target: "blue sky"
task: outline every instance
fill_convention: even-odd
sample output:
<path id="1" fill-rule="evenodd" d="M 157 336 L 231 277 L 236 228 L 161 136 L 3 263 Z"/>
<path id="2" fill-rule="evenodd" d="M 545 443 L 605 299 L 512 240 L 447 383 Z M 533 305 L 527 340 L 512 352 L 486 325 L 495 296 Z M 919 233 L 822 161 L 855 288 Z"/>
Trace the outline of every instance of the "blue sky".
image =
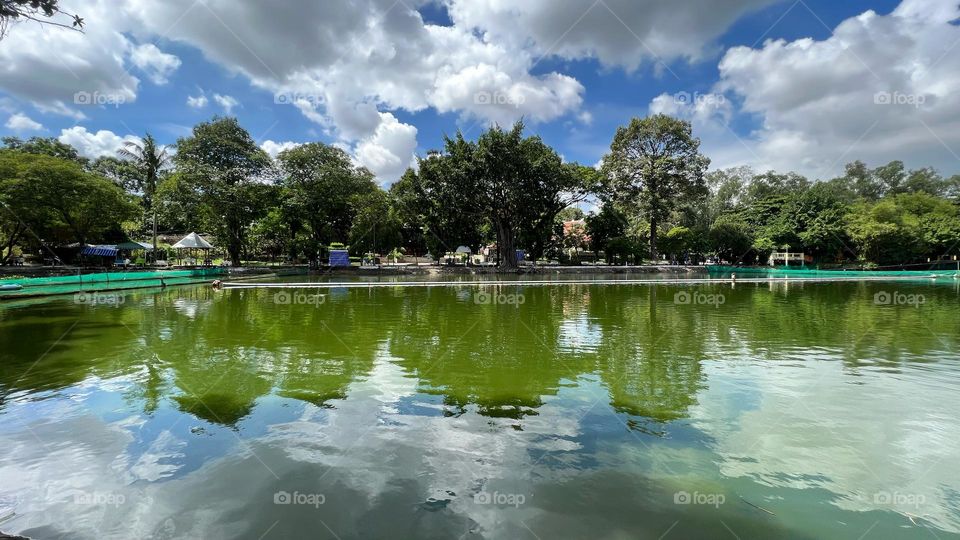
<path id="1" fill-rule="evenodd" d="M 538 0 L 513 9 L 495 0 L 398 1 L 344 0 L 338 9 L 303 0 L 301 9 L 280 13 L 264 1 L 238 2 L 235 9 L 226 0 L 172 1 L 161 7 L 142 0 L 64 4 L 88 18 L 87 34 L 23 24 L 14 26 L 0 44 L 0 110 L 0 134 L 57 137 L 91 155 L 108 155 L 122 140 L 149 132 L 168 145 L 214 114 L 233 114 L 269 151 L 318 140 L 343 147 L 387 184 L 424 151 L 440 146 L 442 134 L 462 129 L 473 138 L 490 123 L 526 118 L 530 133 L 539 134 L 568 160 L 593 165 L 601 159 L 616 128 L 635 116 L 664 111 L 690 120 L 715 168 L 747 164 L 758 169 L 796 170 L 817 179 L 838 174 L 846 162 L 861 158 L 873 166 L 898 158 L 913 167 L 933 165 L 946 174 L 960 173 L 960 103 L 950 94 L 960 78 L 956 4 L 951 1 L 705 0 L 682 3 L 620 0 L 570 1 L 561 10 Z M 122 102 L 99 106 L 77 103 L 78 92 Z M 507 102 L 486 109 L 479 94 Z M 301 99 L 301 107 L 277 102 L 278 95 Z M 893 105 L 878 102 L 878 94 L 892 95 Z M 53 52 L 53 58 L 36 56 L 37 49 Z"/>

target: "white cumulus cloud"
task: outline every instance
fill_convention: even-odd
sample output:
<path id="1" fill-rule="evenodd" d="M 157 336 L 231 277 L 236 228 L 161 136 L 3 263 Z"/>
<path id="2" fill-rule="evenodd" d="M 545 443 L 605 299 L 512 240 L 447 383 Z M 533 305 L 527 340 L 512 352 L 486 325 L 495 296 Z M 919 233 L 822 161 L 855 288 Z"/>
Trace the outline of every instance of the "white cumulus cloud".
<path id="1" fill-rule="evenodd" d="M 846 162 L 860 158 L 874 165 L 900 158 L 913 167 L 932 165 L 949 174 L 960 168 L 960 96 L 954 91 L 960 84 L 960 55 L 951 53 L 951 49 L 960 39 L 960 28 L 951 22 L 960 17 L 960 7 L 952 0 L 904 0 L 890 15 L 880 15 L 871 10 L 841 22 L 827 39 L 769 40 L 759 48 L 735 47 L 726 52 L 719 65 L 721 79 L 717 88 L 741 100 L 741 111 L 760 118 L 760 126 L 747 141 L 726 143 L 751 149 L 742 159 L 784 170 L 791 169 L 820 179 L 839 173 Z"/>
<path id="2" fill-rule="evenodd" d="M 43 125 L 35 121 L 22 113 L 15 113 L 9 117 L 5 125 L 9 129 L 16 132 L 39 131 L 44 129 Z"/>
<path id="3" fill-rule="evenodd" d="M 265 140 L 260 146 L 263 150 L 273 158 L 275 158 L 280 153 L 286 150 L 289 150 L 301 145 L 302 143 L 288 141 L 284 142 L 277 142 L 270 140 Z"/>
<path id="4" fill-rule="evenodd" d="M 399 122 L 391 113 L 381 113 L 382 121 L 371 136 L 365 138 L 359 142 L 353 152 L 357 163 L 367 168 L 383 181 L 389 181 L 400 177 L 414 162 L 415 158 L 414 154 L 417 144 L 417 127 Z"/>
<path id="5" fill-rule="evenodd" d="M 223 108 L 227 115 L 232 114 L 233 109 L 241 104 L 233 97 L 228 95 L 214 94 L 213 98 L 216 103 L 222 108 Z"/>
<path id="6" fill-rule="evenodd" d="M 116 156 L 116 152 L 128 141 L 140 142 L 138 138 L 130 135 L 121 137 L 108 130 L 100 130 L 95 133 L 87 131 L 84 126 L 75 126 L 63 130 L 58 138 L 59 141 L 73 146 L 83 156 L 93 159 L 103 156 Z"/>
<path id="7" fill-rule="evenodd" d="M 167 84 L 169 77 L 181 66 L 181 61 L 177 56 L 162 52 L 159 48 L 152 44 L 145 44 L 133 48 L 131 54 L 131 62 L 145 72 L 153 83 L 159 85 Z"/>
<path id="8" fill-rule="evenodd" d="M 186 102 L 189 107 L 195 109 L 201 109 L 206 107 L 209 101 L 207 97 L 201 93 L 200 95 L 196 96 L 188 96 Z"/>

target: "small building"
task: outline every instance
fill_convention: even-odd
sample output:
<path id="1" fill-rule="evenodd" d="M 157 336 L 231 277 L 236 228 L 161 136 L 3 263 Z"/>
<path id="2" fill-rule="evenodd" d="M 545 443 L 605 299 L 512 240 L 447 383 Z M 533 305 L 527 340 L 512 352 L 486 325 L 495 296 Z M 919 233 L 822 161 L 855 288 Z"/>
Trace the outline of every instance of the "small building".
<path id="1" fill-rule="evenodd" d="M 812 262 L 812 256 L 808 256 L 801 252 L 796 253 L 786 252 L 774 252 L 769 255 L 768 262 L 768 266 L 777 266 L 778 263 L 784 266 L 789 266 L 793 263 L 802 266 L 809 262 Z"/>

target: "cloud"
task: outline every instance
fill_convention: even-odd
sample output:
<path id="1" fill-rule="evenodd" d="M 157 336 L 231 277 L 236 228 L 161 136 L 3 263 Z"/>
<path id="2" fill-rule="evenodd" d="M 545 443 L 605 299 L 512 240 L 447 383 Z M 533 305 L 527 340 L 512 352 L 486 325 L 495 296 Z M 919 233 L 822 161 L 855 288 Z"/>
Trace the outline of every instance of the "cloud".
<path id="1" fill-rule="evenodd" d="M 303 143 L 291 142 L 292 141 L 283 142 L 277 142 L 270 140 L 266 140 L 259 146 L 273 158 L 275 158 L 280 153 L 287 150 L 295 148 Z"/>
<path id="2" fill-rule="evenodd" d="M 721 78 L 716 88 L 735 97 L 741 103 L 740 112 L 759 118 L 758 127 L 743 143 L 727 141 L 727 145 L 750 147 L 748 155 L 740 155 L 746 161 L 823 178 L 840 173 L 844 163 L 860 158 L 874 165 L 901 158 L 913 167 L 933 165 L 950 174 L 960 167 L 960 96 L 954 90 L 960 83 L 960 55 L 950 53 L 950 47 L 960 41 L 960 27 L 950 23 L 960 16 L 960 8 L 951 0 L 905 0 L 888 16 L 869 11 L 841 22 L 828 39 L 768 40 L 761 48 L 735 47 L 726 52 L 719 64 Z"/>
<path id="3" fill-rule="evenodd" d="M 371 171 L 382 181 L 390 181 L 400 177 L 415 161 L 415 152 L 417 145 L 417 127 L 399 122 L 391 113 L 381 113 L 382 120 L 372 135 L 360 141 L 354 149 L 353 153 L 357 162 Z"/>
<path id="4" fill-rule="evenodd" d="M 501 0 L 447 0 L 451 19 L 460 27 L 477 29 L 482 32 L 485 40 L 505 43 L 513 50 L 531 46 L 536 55 L 554 55 L 568 59 L 595 58 L 605 65 L 634 70 L 644 62 L 669 63 L 678 59 L 698 60 L 715 50 L 710 44 L 728 29 L 732 23 L 748 12 L 773 4 L 777 0 L 690 0 L 680 3 L 657 0 L 568 0 L 561 2 L 550 0 L 527 0 L 523 2 L 505 2 Z"/>
<path id="5" fill-rule="evenodd" d="M 200 109 L 204 108 L 208 105 L 209 99 L 202 93 L 197 96 L 188 96 L 186 102 L 189 107 L 195 109 Z"/>
<path id="6" fill-rule="evenodd" d="M 108 130 L 100 130 L 95 133 L 89 132 L 84 126 L 75 126 L 63 130 L 58 138 L 59 141 L 73 146 L 83 156 L 93 159 L 103 156 L 116 156 L 116 152 L 128 141 L 140 142 L 137 137 L 131 136 L 121 137 Z"/>
<path id="7" fill-rule="evenodd" d="M 16 113 L 11 115 L 5 124 L 5 126 L 15 132 L 42 131 L 44 128 L 42 124 L 33 120 L 24 114 L 22 113 Z"/>
<path id="8" fill-rule="evenodd" d="M 240 102 L 233 97 L 228 95 L 214 94 L 213 99 L 219 106 L 223 108 L 227 115 L 232 114 L 232 111 L 235 107 L 240 106 Z"/>
<path id="9" fill-rule="evenodd" d="M 713 42 L 736 19 L 775 0 L 695 0 L 674 6 L 651 0 L 575 0 L 560 3 L 536 0 L 510 4 L 499 0 L 444 0 L 454 26 L 428 24 L 416 10 L 433 0 L 352 0 L 349 10 L 336 3 L 301 0 L 238 3 L 231 0 L 170 0 L 163 2 L 140 0 L 64 0 L 64 7 L 97 21 L 83 36 L 75 32 L 50 32 L 20 24 L 5 40 L 0 55 L 0 88 L 45 110 L 84 118 L 72 98 L 78 91 L 108 95 L 113 104 L 135 101 L 139 82 L 127 69 L 140 68 L 154 83 L 164 83 L 180 64 L 180 59 L 148 44 L 158 39 L 196 47 L 206 58 L 271 93 L 297 96 L 288 102 L 339 142 L 364 154 L 354 157 L 380 171 L 402 171 L 407 161 L 407 149 L 416 148 L 415 129 L 395 121 L 396 111 L 415 113 L 429 108 L 458 115 L 472 124 L 511 123 L 521 117 L 534 124 L 564 118 L 589 124 L 590 116 L 582 111 L 585 87 L 573 77 L 544 69 L 539 60 L 545 55 L 571 59 L 595 58 L 605 65 L 633 69 L 645 62 L 700 59 L 714 52 Z M 228 95 L 214 95 L 209 98 L 229 114 L 241 104 Z M 186 101 L 196 109 L 210 101 L 202 94 Z M 62 55 L 36 56 L 35 50 L 70 51 Z"/>
<path id="10" fill-rule="evenodd" d="M 181 66 L 181 60 L 175 55 L 164 53 L 153 44 L 143 44 L 132 49 L 131 56 L 131 60 L 133 64 L 145 72 L 153 83 L 159 85 L 167 84 L 169 77 Z"/>
<path id="11" fill-rule="evenodd" d="M 86 117 L 79 109 L 74 96 L 81 93 L 111 96 L 114 101 L 130 102 L 135 101 L 139 80 L 128 72 L 125 63 L 132 48 L 131 41 L 120 32 L 130 26 L 113 0 L 92 0 L 84 3 L 63 2 L 64 10 L 83 13 L 87 19 L 97 23 L 86 25 L 84 33 L 47 28 L 37 24 L 19 24 L 9 30 L 0 49 L 0 88 L 19 99 L 31 103 L 41 110 L 80 119 Z"/>
<path id="12" fill-rule="evenodd" d="M 152 2 L 128 0 L 125 13 L 136 22 L 133 32 L 140 38 L 162 33 L 169 39 L 198 47 L 207 59 L 249 79 L 253 85 L 281 97 L 339 141 L 364 152 L 357 160 L 374 164 L 378 171 L 400 170 L 407 165 L 406 150 L 417 146 L 409 137 L 410 130 L 384 120 L 383 114 L 401 110 L 415 113 L 431 107 L 443 112 L 454 112 L 482 124 L 494 122 L 508 123 L 524 115 L 531 122 L 546 122 L 576 112 L 582 103 L 584 88 L 576 79 L 556 73 L 530 74 L 537 59 L 527 49 L 511 50 L 483 39 L 471 29 L 427 24 L 416 10 L 425 1 L 355 0 L 349 10 L 327 2 L 244 3 L 240 5 L 226 0 Z M 398 147 L 377 145 L 375 141 L 403 130 L 405 139 L 403 156 L 393 153 Z M 480 96 L 490 94 L 487 102 Z"/>

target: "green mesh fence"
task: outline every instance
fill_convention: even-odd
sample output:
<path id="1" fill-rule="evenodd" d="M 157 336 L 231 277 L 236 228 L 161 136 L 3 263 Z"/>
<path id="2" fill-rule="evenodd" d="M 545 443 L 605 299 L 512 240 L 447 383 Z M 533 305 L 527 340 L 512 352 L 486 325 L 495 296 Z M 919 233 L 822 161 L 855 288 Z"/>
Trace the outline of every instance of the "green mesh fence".
<path id="1" fill-rule="evenodd" d="M 18 285 L 23 288 L 17 290 L 0 291 L 0 299 L 4 298 L 27 297 L 69 294 L 81 292 L 130 289 L 177 285 L 202 282 L 227 275 L 226 268 L 205 268 L 203 269 L 159 271 L 143 272 L 120 272 L 38 278 L 6 279 L 0 281 L 0 288 L 5 285 Z"/>
<path id="2" fill-rule="evenodd" d="M 876 278 L 883 277 L 897 277 L 902 278 L 907 277 L 926 278 L 931 276 L 944 277 L 952 277 L 960 274 L 957 270 L 821 270 L 801 268 L 792 269 L 781 268 L 740 267 L 718 265 L 714 266 L 707 266 L 708 274 L 713 275 L 725 275 L 734 274 L 746 276 L 787 277 L 841 278 L 862 277 Z"/>

